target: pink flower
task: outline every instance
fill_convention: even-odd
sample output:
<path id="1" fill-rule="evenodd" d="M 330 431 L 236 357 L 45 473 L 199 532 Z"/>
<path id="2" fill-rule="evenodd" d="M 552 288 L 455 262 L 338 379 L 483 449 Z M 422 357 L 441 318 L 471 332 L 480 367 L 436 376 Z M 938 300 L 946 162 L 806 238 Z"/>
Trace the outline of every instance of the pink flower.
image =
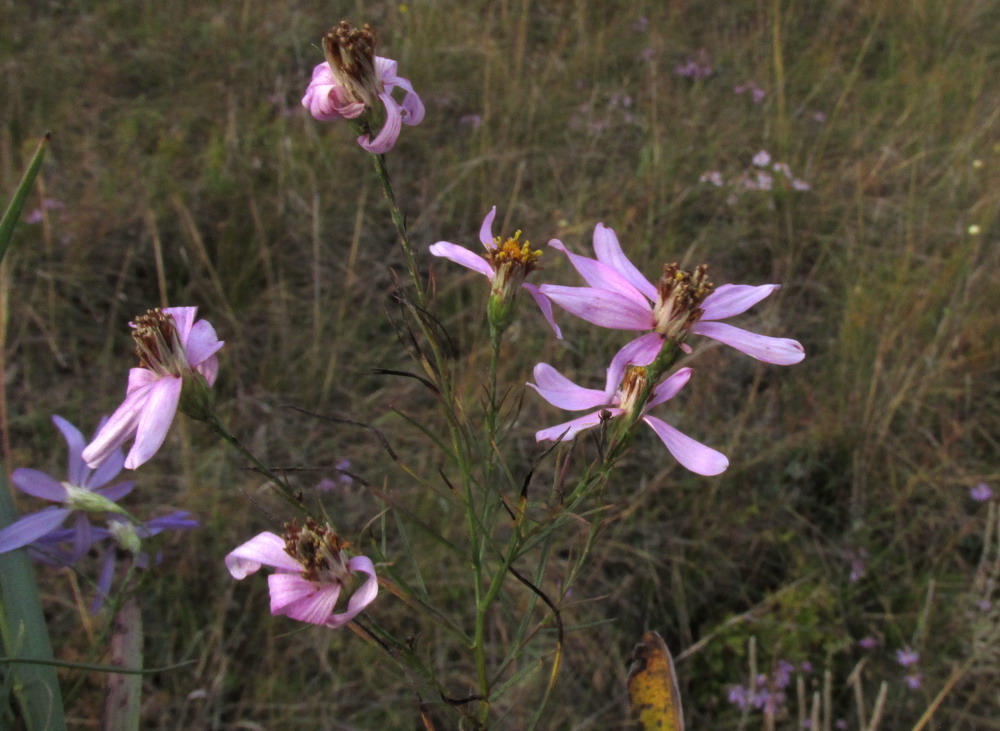
<path id="1" fill-rule="evenodd" d="M 919 654 L 908 646 L 896 651 L 897 662 L 904 667 L 909 667 L 916 664 L 919 660 Z"/>
<path id="2" fill-rule="evenodd" d="M 225 557 L 225 563 L 232 576 L 239 581 L 260 569 L 263 564 L 278 569 L 268 577 L 271 615 L 284 615 L 303 622 L 335 628 L 348 623 L 375 599 L 378 591 L 378 584 L 372 560 L 362 555 L 348 559 L 344 550 L 346 545 L 332 530 L 309 520 L 303 529 L 291 524 L 287 526 L 284 538 L 269 532 L 263 532 L 237 548 Z M 364 573 L 369 577 L 351 595 L 345 612 L 336 615 L 333 611 L 343 589 L 353 583 L 353 573 Z"/>
<path id="3" fill-rule="evenodd" d="M 535 383 L 529 383 L 548 403 L 563 409 L 572 411 L 598 408 L 587 415 L 537 432 L 535 440 L 569 441 L 582 431 L 598 426 L 602 421 L 630 412 L 634 409 L 634 399 L 645 384 L 642 369 L 625 370 L 631 354 L 625 348 L 615 358 L 608 369 L 605 390 L 582 388 L 545 363 L 540 363 L 534 367 Z M 650 409 L 674 397 L 687 382 L 691 374 L 691 368 L 682 368 L 656 386 L 644 406 L 642 420 L 651 427 L 677 461 L 692 472 L 708 476 L 720 474 L 728 467 L 728 460 L 725 456 L 687 436 L 662 420 L 645 414 Z"/>
<path id="4" fill-rule="evenodd" d="M 367 111 L 374 111 L 378 101 L 384 107 L 385 120 L 374 139 L 368 134 L 359 135 L 357 143 L 369 153 L 380 154 L 390 151 L 398 138 L 402 124 L 417 125 L 422 121 L 425 111 L 421 100 L 414 90 L 410 81 L 397 75 L 397 64 L 394 60 L 374 55 L 375 39 L 374 32 L 367 25 L 362 29 L 354 29 L 344 20 L 323 39 L 324 50 L 327 60 L 314 68 L 312 79 L 301 102 L 317 120 L 356 119 Z M 404 91 L 402 103 L 396 101 L 391 94 L 398 87 Z"/>
<path id="5" fill-rule="evenodd" d="M 994 493 L 987 483 L 983 482 L 979 482 L 975 487 L 971 488 L 969 494 L 972 499 L 979 502 L 985 502 L 990 500 Z"/>
<path id="6" fill-rule="evenodd" d="M 756 286 L 726 284 L 715 288 L 707 281 L 705 266 L 688 273 L 673 265 L 665 267 L 664 275 L 657 285 L 651 284 L 625 256 L 613 230 L 599 222 L 595 228 L 593 239 L 597 260 L 573 254 L 558 240 L 549 241 L 549 245 L 565 253 L 589 286 L 573 287 L 545 284 L 540 287 L 541 293 L 574 315 L 599 326 L 615 329 L 649 331 L 627 345 L 636 365 L 648 365 L 657 357 L 666 339 L 681 343 L 689 332 L 715 339 L 759 360 L 780 365 L 799 363 L 805 356 L 803 347 L 795 340 L 758 335 L 719 321 L 741 314 L 776 290 L 781 285 L 771 284 Z"/>
<path id="7" fill-rule="evenodd" d="M 430 254 L 445 258 L 486 276 L 491 282 L 491 295 L 503 299 L 512 297 L 517 287 L 527 289 L 558 338 L 562 338 L 561 332 L 553 317 L 551 302 L 541 293 L 539 287 L 523 280 L 535 268 L 540 252 L 532 252 L 527 241 L 520 241 L 519 232 L 505 241 L 492 235 L 492 225 L 497 212 L 494 205 L 485 217 L 481 226 L 479 238 L 487 253 L 478 255 L 461 246 L 441 240 L 430 247 Z"/>
<path id="8" fill-rule="evenodd" d="M 177 307 L 151 310 L 130 324 L 140 357 L 140 366 L 130 370 L 126 398 L 82 453 L 84 461 L 93 468 L 99 465 L 110 452 L 117 449 L 134 436 L 135 441 L 123 465 L 129 469 L 135 469 L 150 459 L 163 443 L 182 397 L 182 389 L 194 409 L 207 398 L 207 389 L 214 384 L 218 371 L 217 351 L 223 346 L 211 324 L 205 320 L 194 321 L 198 307 Z"/>
<path id="9" fill-rule="evenodd" d="M 765 167 L 771 162 L 771 157 L 767 150 L 761 150 L 752 157 L 753 165 L 760 167 Z"/>

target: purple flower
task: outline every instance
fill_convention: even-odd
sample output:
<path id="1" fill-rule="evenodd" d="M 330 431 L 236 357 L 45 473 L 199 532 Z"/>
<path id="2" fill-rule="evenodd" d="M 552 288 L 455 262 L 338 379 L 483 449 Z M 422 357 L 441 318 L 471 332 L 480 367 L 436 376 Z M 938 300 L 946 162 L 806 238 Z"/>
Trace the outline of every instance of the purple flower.
<path id="1" fill-rule="evenodd" d="M 922 673 L 912 673 L 904 676 L 904 681 L 908 688 L 912 690 L 918 690 L 922 685 L 922 680 L 923 676 Z"/>
<path id="2" fill-rule="evenodd" d="M 908 646 L 896 651 L 897 662 L 904 667 L 909 667 L 916 664 L 919 660 L 919 654 Z"/>
<path id="3" fill-rule="evenodd" d="M 430 254 L 445 258 L 486 276 L 491 282 L 491 299 L 511 299 L 518 286 L 528 291 L 558 338 L 562 338 L 561 332 L 553 317 L 551 302 L 540 292 L 540 288 L 523 280 L 532 271 L 541 252 L 532 252 L 527 241 L 520 241 L 520 232 L 516 232 L 514 237 L 504 240 L 500 237 L 494 237 L 492 231 L 493 222 L 496 215 L 496 206 L 493 206 L 482 222 L 479 238 L 487 253 L 478 255 L 461 246 L 441 240 L 430 247 Z"/>
<path id="4" fill-rule="evenodd" d="M 724 183 L 722 175 L 720 171 L 710 171 L 701 175 L 698 182 L 709 183 L 716 187 L 721 187 Z"/>
<path id="5" fill-rule="evenodd" d="M 869 555 L 866 549 L 862 548 L 857 550 L 848 551 L 848 558 L 850 559 L 851 569 L 849 577 L 849 581 L 856 582 L 863 578 L 866 572 Z"/>
<path id="6" fill-rule="evenodd" d="M 736 706 L 741 710 L 746 710 L 751 706 L 750 690 L 741 685 L 731 685 L 728 691 L 727 698 L 728 702 Z"/>
<path id="7" fill-rule="evenodd" d="M 766 167 L 771 161 L 771 155 L 765 150 L 761 150 L 752 157 L 752 162 L 755 166 L 762 167 Z"/>
<path id="8" fill-rule="evenodd" d="M 353 29 L 347 21 L 343 21 L 322 39 L 327 60 L 314 68 L 312 79 L 301 102 L 317 120 L 356 119 L 367 111 L 375 111 L 378 106 L 384 107 L 385 120 L 374 139 L 368 134 L 359 135 L 357 143 L 369 153 L 381 154 L 391 150 L 398 137 L 403 123 L 412 126 L 421 123 L 425 112 L 423 104 L 409 80 L 397 75 L 397 62 L 374 54 L 375 41 L 374 32 L 367 26 L 362 29 Z M 391 94 L 397 87 L 404 91 L 403 102 L 397 102 Z"/>
<path id="9" fill-rule="evenodd" d="M 271 615 L 284 615 L 303 622 L 335 628 L 348 623 L 375 599 L 378 591 L 378 584 L 372 560 L 362 555 L 348 559 L 344 549 L 346 545 L 332 530 L 309 520 L 304 528 L 288 524 L 284 538 L 269 532 L 263 532 L 237 548 L 225 557 L 225 563 L 232 576 L 240 580 L 260 569 L 263 564 L 278 569 L 268 577 Z M 369 576 L 351 595 L 345 612 L 336 615 L 333 611 L 341 592 L 353 583 L 355 572 Z"/>
<path id="10" fill-rule="evenodd" d="M 548 364 L 540 363 L 534 367 L 535 383 L 527 383 L 549 403 L 560 408 L 573 411 L 601 407 L 587 415 L 537 432 L 536 441 L 550 440 L 569 441 L 580 432 L 599 425 L 603 421 L 632 411 L 635 407 L 634 401 L 645 385 L 642 369 L 631 369 L 625 374 L 625 367 L 630 357 L 630 352 L 623 348 L 608 369 L 605 391 L 579 387 Z M 649 398 L 643 407 L 642 420 L 651 427 L 677 461 L 692 472 L 707 476 L 721 474 L 728 466 L 728 460 L 723 454 L 694 440 L 660 419 L 647 415 L 646 411 L 674 397 L 690 378 L 691 368 L 682 368 L 653 388 Z"/>
<path id="11" fill-rule="evenodd" d="M 754 104 L 760 104 L 767 93 L 759 87 L 757 85 L 753 80 L 752 80 L 736 86 L 733 90 L 735 94 L 739 95 L 747 91 L 750 91 Z"/>
<path id="12" fill-rule="evenodd" d="M 993 492 L 989 485 L 984 482 L 980 482 L 975 487 L 971 488 L 969 494 L 972 499 L 978 502 L 985 502 L 990 500 L 993 496 Z"/>
<path id="13" fill-rule="evenodd" d="M 675 74 L 697 80 L 706 78 L 712 74 L 712 67 L 707 53 L 702 49 L 694 59 L 688 58 L 685 63 L 675 66 Z"/>
<path id="14" fill-rule="evenodd" d="M 682 343 L 688 332 L 715 339 L 759 360 L 780 365 L 799 363 L 805 356 L 803 347 L 795 340 L 758 335 L 718 321 L 743 313 L 779 288 L 777 284 L 756 286 L 727 284 L 714 288 L 707 279 L 705 266 L 688 273 L 672 264 L 664 268 L 664 274 L 656 286 L 647 280 L 625 256 L 613 230 L 599 222 L 592 237 L 597 260 L 573 254 L 558 240 L 549 241 L 549 245 L 565 253 L 589 286 L 573 287 L 545 284 L 540 287 L 541 293 L 571 313 L 593 324 L 614 329 L 650 331 L 629 343 L 636 365 L 647 365 L 655 359 L 667 339 Z"/>
<path id="15" fill-rule="evenodd" d="M 857 641 L 858 646 L 865 650 L 869 650 L 874 648 L 877 646 L 878 642 L 876 638 L 872 636 L 867 636 Z"/>
<path id="16" fill-rule="evenodd" d="M 15 470 L 11 476 L 13 484 L 22 492 L 60 504 L 24 517 L 0 531 L 0 553 L 16 549 L 56 534 L 65 536 L 62 541 L 72 541 L 72 550 L 59 552 L 48 562 L 69 565 L 87 552 L 92 542 L 92 528 L 88 514 L 118 511 L 116 502 L 133 490 L 134 482 L 127 481 L 104 487 L 119 474 L 123 466 L 121 449 L 112 449 L 107 452 L 103 461 L 92 470 L 82 459 L 85 438 L 76 427 L 58 415 L 53 415 L 52 420 L 68 444 L 68 477 L 63 483 L 39 471 L 23 468 Z M 74 516 L 73 527 L 66 531 L 58 531 L 70 516 Z"/>
<path id="17" fill-rule="evenodd" d="M 176 307 L 151 310 L 130 324 L 140 357 L 140 366 L 130 370 L 126 398 L 83 452 L 83 458 L 92 468 L 101 463 L 110 452 L 117 449 L 135 435 L 135 441 L 124 463 L 125 468 L 135 469 L 151 458 L 163 443 L 182 397 L 182 389 L 195 396 L 189 401 L 193 409 L 205 408 L 203 403 L 208 397 L 208 389 L 214 384 L 218 371 L 217 351 L 223 346 L 211 324 L 205 320 L 194 321 L 198 307 Z"/>

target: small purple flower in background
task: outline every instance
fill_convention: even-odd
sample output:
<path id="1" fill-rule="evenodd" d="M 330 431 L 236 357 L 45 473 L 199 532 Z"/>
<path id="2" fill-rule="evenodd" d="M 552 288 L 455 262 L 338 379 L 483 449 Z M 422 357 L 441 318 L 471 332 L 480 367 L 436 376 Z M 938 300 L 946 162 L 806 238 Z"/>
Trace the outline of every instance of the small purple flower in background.
<path id="1" fill-rule="evenodd" d="M 347 559 L 345 542 L 327 526 L 321 526 L 309 519 L 302 529 L 294 524 L 287 525 L 284 537 L 264 531 L 226 555 L 225 563 L 232 576 L 239 581 L 266 565 L 277 569 L 268 579 L 271 615 L 284 615 L 303 622 L 335 628 L 347 623 L 376 599 L 378 583 L 372 561 L 363 555 Z M 351 595 L 345 612 L 337 614 L 333 612 L 342 590 L 351 588 L 356 573 L 366 574 L 368 578 Z"/>
<path id="2" fill-rule="evenodd" d="M 83 459 L 93 468 L 135 435 L 135 441 L 124 463 L 125 468 L 135 469 L 152 457 L 163 443 L 178 407 L 182 402 L 182 389 L 194 395 L 186 402 L 192 408 L 186 412 L 197 418 L 208 418 L 194 411 L 206 408 L 204 403 L 209 397 L 208 390 L 215 382 L 218 371 L 217 352 L 225 343 L 217 339 L 213 326 L 206 320 L 195 321 L 197 307 L 175 307 L 150 310 L 130 323 L 140 359 L 139 367 L 130 369 L 126 398 L 82 453 Z"/>
<path id="3" fill-rule="evenodd" d="M 807 660 L 800 663 L 800 668 L 801 672 L 807 673 L 811 673 L 814 669 L 811 663 Z"/>
<path id="4" fill-rule="evenodd" d="M 646 16 L 640 16 L 634 21 L 633 26 L 636 32 L 644 32 L 648 29 L 649 23 L 649 18 Z"/>
<path id="5" fill-rule="evenodd" d="M 834 724 L 834 727 L 839 730 L 845 730 L 849 728 L 848 722 L 844 719 L 837 719 Z"/>
<path id="6" fill-rule="evenodd" d="M 640 55 L 642 59 L 647 62 L 651 62 L 655 57 L 655 49 L 652 47 L 645 47 L 642 51 Z"/>
<path id="7" fill-rule="evenodd" d="M 340 483 L 350 485 L 354 483 L 354 479 L 347 472 L 351 466 L 351 461 L 346 458 L 342 458 L 334 465 L 339 474 L 338 479 Z"/>
<path id="8" fill-rule="evenodd" d="M 776 670 L 774 672 L 774 683 L 777 687 L 782 689 L 786 687 L 790 684 L 792 674 L 795 670 L 795 666 L 791 663 L 785 660 L 779 660 Z"/>
<path id="9" fill-rule="evenodd" d="M 627 362 L 643 366 L 653 362 L 666 341 L 682 342 L 689 332 L 719 341 L 759 360 L 780 365 L 790 365 L 800 362 L 805 356 L 803 347 L 795 340 L 758 335 L 718 321 L 743 313 L 780 287 L 776 284 L 756 286 L 727 284 L 717 287 L 707 280 L 707 267 L 702 266 L 689 273 L 673 264 L 665 267 L 662 277 L 655 286 L 626 258 L 613 230 L 599 222 L 592 237 L 597 260 L 573 254 L 555 238 L 548 245 L 564 253 L 589 286 L 573 287 L 545 284 L 540 287 L 541 293 L 572 314 L 596 325 L 614 329 L 648 331 L 625 346 L 634 359 Z"/>
<path id="10" fill-rule="evenodd" d="M 505 240 L 493 236 L 492 228 L 497 206 L 493 206 L 482 222 L 479 238 L 487 252 L 479 256 L 464 247 L 444 241 L 439 241 L 430 247 L 430 254 L 447 259 L 486 276 L 491 284 L 491 299 L 512 297 L 517 287 L 527 289 L 558 338 L 562 338 L 561 332 L 553 317 L 551 302 L 540 292 L 540 288 L 525 281 L 525 277 L 537 267 L 536 263 L 542 252 L 532 252 L 528 241 L 520 241 L 520 231 L 516 232 L 514 237 Z"/>
<path id="11" fill-rule="evenodd" d="M 756 166 L 761 167 L 765 167 L 771 163 L 771 155 L 765 150 L 761 150 L 753 156 L 752 163 Z"/>
<path id="12" fill-rule="evenodd" d="M 537 432 L 536 441 L 570 441 L 580 432 L 597 426 L 607 419 L 631 412 L 635 407 L 634 401 L 645 385 L 645 376 L 641 369 L 634 368 L 624 372 L 629 353 L 623 349 L 608 368 L 605 391 L 579 387 L 548 364 L 540 363 L 534 367 L 535 383 L 527 383 L 549 403 L 560 408 L 573 411 L 601 407 L 587 415 Z M 707 476 L 721 474 L 728 466 L 728 459 L 721 453 L 694 440 L 660 419 L 645 414 L 648 410 L 674 397 L 687 382 L 691 374 L 691 368 L 682 368 L 653 388 L 651 395 L 643 408 L 642 420 L 651 427 L 677 461 L 692 472 Z"/>
<path id="13" fill-rule="evenodd" d="M 896 651 L 897 662 L 904 667 L 909 667 L 919 662 L 919 654 L 908 646 L 905 647 Z"/>
<path id="14" fill-rule="evenodd" d="M 811 189 L 811 185 L 807 182 L 800 179 L 793 179 L 791 184 L 793 189 L 797 191 L 807 191 Z"/>
<path id="15" fill-rule="evenodd" d="M 870 650 L 875 648 L 879 644 L 876 638 L 872 636 L 867 636 L 857 641 L 858 646 L 866 650 Z"/>
<path id="16" fill-rule="evenodd" d="M 473 129 L 478 129 L 482 124 L 482 116 L 478 114 L 468 114 L 459 118 L 458 122 L 462 125 L 466 125 Z"/>
<path id="17" fill-rule="evenodd" d="M 851 570 L 849 576 L 849 581 L 853 583 L 858 581 L 864 576 L 866 572 L 869 555 L 866 549 L 862 548 L 860 549 L 848 551 L 848 556 L 851 566 Z"/>
<path id="18" fill-rule="evenodd" d="M 993 496 L 993 492 L 987 483 L 981 482 L 969 490 L 969 494 L 972 499 L 978 502 L 985 502 L 990 500 Z"/>
<path id="19" fill-rule="evenodd" d="M 750 708 L 751 704 L 750 691 L 745 687 L 741 685 L 731 685 L 728 690 L 727 699 L 729 703 L 737 706 L 740 710 L 744 711 Z"/>
<path id="20" fill-rule="evenodd" d="M 817 111 L 812 114 L 812 119 L 816 122 L 822 124 L 827 120 L 827 114 L 821 111 Z"/>
<path id="21" fill-rule="evenodd" d="M 676 74 L 682 76 L 698 80 L 706 78 L 711 75 L 713 69 L 707 53 L 703 50 L 700 50 L 694 59 L 688 58 L 684 64 L 677 65 L 674 70 Z"/>
<path id="22" fill-rule="evenodd" d="M 717 171 L 711 171 L 701 174 L 699 182 L 712 184 L 716 187 L 721 187 L 724 182 L 721 172 Z"/>
<path id="23" fill-rule="evenodd" d="M 385 111 L 385 121 L 373 140 L 370 134 L 360 135 L 356 140 L 362 148 L 374 154 L 383 154 L 391 149 L 398 138 L 402 124 L 418 125 L 424 117 L 424 106 L 409 80 L 397 75 L 397 63 L 390 59 L 374 55 L 376 41 L 374 31 L 367 25 L 361 29 L 355 29 L 346 21 L 342 21 L 323 38 L 325 61 L 314 68 L 312 79 L 302 100 L 303 104 L 317 120 L 356 119 L 367 111 L 376 111 L 380 105 Z M 404 91 L 403 102 L 397 102 L 391 94 L 397 87 Z"/>
<path id="24" fill-rule="evenodd" d="M 60 504 L 64 507 L 50 507 L 24 517 L 0 531 L 0 553 L 17 549 L 55 534 L 66 536 L 57 542 L 72 541 L 72 550 L 55 554 L 50 563 L 71 564 L 87 552 L 93 541 L 89 514 L 121 511 L 115 503 L 132 491 L 135 482 L 127 481 L 107 487 L 103 487 L 119 474 L 123 466 L 121 449 L 110 449 L 101 463 L 93 470 L 83 461 L 84 437 L 76 427 L 58 415 L 53 415 L 52 420 L 68 444 L 68 472 L 66 481 L 61 482 L 37 470 L 20 468 L 12 473 L 11 480 L 18 489 L 29 495 Z M 58 531 L 70 516 L 74 516 L 72 528 L 66 531 Z"/>
<path id="25" fill-rule="evenodd" d="M 923 676 L 922 673 L 912 673 L 904 676 L 904 682 L 910 690 L 918 690 L 922 685 L 922 680 Z"/>
<path id="26" fill-rule="evenodd" d="M 989 612 L 992 608 L 993 604 L 989 599 L 984 598 L 977 601 L 976 604 L 977 608 L 982 612 Z"/>
<path id="27" fill-rule="evenodd" d="M 65 204 L 53 198 L 43 198 L 40 207 L 34 209 L 25 217 L 25 223 L 32 224 L 40 223 L 44 218 L 44 211 L 49 210 L 61 210 L 65 208 Z"/>
<path id="28" fill-rule="evenodd" d="M 766 92 L 762 89 L 752 80 L 736 86 L 735 86 L 733 90 L 735 94 L 740 95 L 750 90 L 752 99 L 754 104 L 760 104 L 763 100 L 766 94 Z"/>

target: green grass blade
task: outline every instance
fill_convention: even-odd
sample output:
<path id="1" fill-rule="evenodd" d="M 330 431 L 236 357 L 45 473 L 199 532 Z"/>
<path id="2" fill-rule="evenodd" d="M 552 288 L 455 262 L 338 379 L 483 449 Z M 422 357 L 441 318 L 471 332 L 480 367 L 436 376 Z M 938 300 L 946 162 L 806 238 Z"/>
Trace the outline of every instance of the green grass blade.
<path id="1" fill-rule="evenodd" d="M 0 262 L 2 262 L 9 246 L 15 225 L 21 214 L 27 196 L 41 166 L 47 144 L 50 139 L 50 133 L 47 134 L 40 140 L 32 159 L 0 222 Z"/>
<path id="2" fill-rule="evenodd" d="M 51 661 L 53 656 L 36 584 L 33 568 L 25 551 L 21 549 L 0 554 L 0 632 L 3 646 L 9 655 Z M 19 664 L 9 666 L 8 672 L 13 680 L 14 692 L 28 729 L 32 731 L 63 731 L 66 727 L 63 711 L 63 703 L 55 667 L 47 665 Z M 0 527 L 5 527 L 17 519 L 4 471 L 0 469 Z"/>

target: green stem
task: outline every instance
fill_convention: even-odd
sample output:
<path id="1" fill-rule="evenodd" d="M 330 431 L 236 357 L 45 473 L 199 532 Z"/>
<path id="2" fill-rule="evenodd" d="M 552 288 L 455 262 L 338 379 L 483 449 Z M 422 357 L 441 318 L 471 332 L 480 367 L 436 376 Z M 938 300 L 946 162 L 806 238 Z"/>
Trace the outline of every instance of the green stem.
<path id="1" fill-rule="evenodd" d="M 392 220 L 396 228 L 400 243 L 406 258 L 407 266 L 411 278 L 415 285 L 418 305 L 422 308 L 426 306 L 426 293 L 416 265 L 416 261 L 406 228 L 405 221 L 397 203 L 389 174 L 385 164 L 384 154 L 371 154 L 372 159 L 376 174 L 382 186 L 385 197 L 389 205 Z"/>
<path id="2" fill-rule="evenodd" d="M 308 514 L 300 499 L 286 482 L 262 462 L 239 441 L 225 426 L 213 411 L 207 421 L 210 427 L 221 437 L 256 466 L 258 470 L 266 476 L 271 484 L 286 501 L 302 513 Z"/>

